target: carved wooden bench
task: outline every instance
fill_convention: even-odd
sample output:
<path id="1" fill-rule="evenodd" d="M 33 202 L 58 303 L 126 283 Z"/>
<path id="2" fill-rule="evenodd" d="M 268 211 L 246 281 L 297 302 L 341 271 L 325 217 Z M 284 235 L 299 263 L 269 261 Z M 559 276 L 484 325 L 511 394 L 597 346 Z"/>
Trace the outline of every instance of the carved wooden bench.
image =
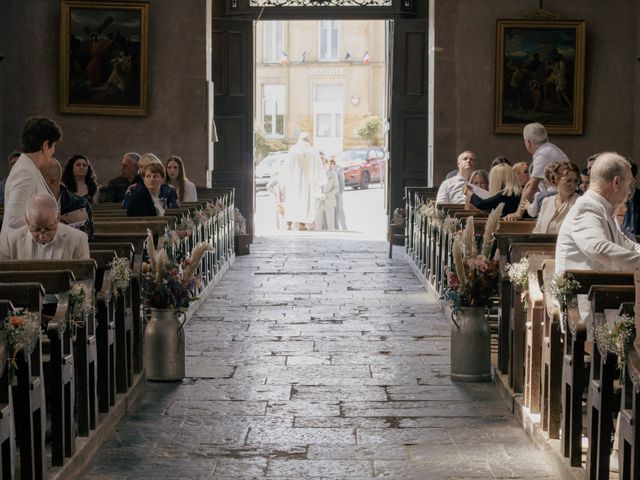
<path id="1" fill-rule="evenodd" d="M 619 411 L 620 405 L 619 391 L 615 390 L 614 383 L 618 380 L 617 365 L 618 361 L 617 355 L 607 350 L 606 345 L 601 345 L 598 338 L 594 338 L 588 391 L 587 410 L 588 448 L 586 466 L 587 479 L 609 479 L 612 432 L 612 424 Z M 605 310 L 614 310 L 619 312 L 621 304 L 635 301 L 635 286 L 592 285 L 589 291 L 589 298 L 591 302 L 594 328 L 601 323 L 606 323 Z"/>
<path id="2" fill-rule="evenodd" d="M 9 351 L 7 341 L 6 330 L 0 330 L 0 478 L 5 479 L 13 479 L 15 475 L 15 469 L 16 447 L 14 427 L 14 406 L 11 391 L 12 387 L 9 380 L 8 355 Z M 0 321 L 4 321 L 14 310 L 12 303 L 7 300 L 0 300 Z"/>
<path id="3" fill-rule="evenodd" d="M 563 455 L 569 458 L 571 466 L 581 466 L 582 446 L 581 442 L 582 428 L 582 400 L 587 383 L 585 375 L 585 345 L 587 341 L 587 326 L 581 317 L 578 307 L 578 295 L 587 295 L 592 285 L 633 285 L 633 274 L 597 271 L 567 270 L 566 273 L 572 275 L 575 280 L 579 282 L 580 286 L 568 300 L 566 312 L 566 326 L 564 334 L 564 352 L 562 376 L 562 407 L 561 444 Z"/>

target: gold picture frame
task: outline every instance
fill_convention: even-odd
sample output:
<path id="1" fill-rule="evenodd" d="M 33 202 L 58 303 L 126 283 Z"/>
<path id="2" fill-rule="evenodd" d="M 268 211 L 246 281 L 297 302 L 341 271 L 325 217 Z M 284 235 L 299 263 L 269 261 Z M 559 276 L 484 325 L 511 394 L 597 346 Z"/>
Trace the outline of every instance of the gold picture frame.
<path id="1" fill-rule="evenodd" d="M 146 116 L 148 109 L 148 86 L 149 72 L 148 59 L 149 3 L 142 2 L 61 0 L 59 70 L 59 111 L 65 113 L 135 116 Z"/>
<path id="2" fill-rule="evenodd" d="M 495 120 L 494 133 L 512 133 L 521 134 L 524 125 L 534 122 L 542 123 L 551 134 L 583 134 L 584 77 L 586 25 L 585 21 L 543 20 L 497 20 L 496 47 Z"/>

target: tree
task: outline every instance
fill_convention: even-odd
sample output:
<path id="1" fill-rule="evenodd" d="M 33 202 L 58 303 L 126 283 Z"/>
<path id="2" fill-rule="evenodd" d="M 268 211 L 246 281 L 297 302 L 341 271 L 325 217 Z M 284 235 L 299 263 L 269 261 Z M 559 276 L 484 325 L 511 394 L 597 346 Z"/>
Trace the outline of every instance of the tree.
<path id="1" fill-rule="evenodd" d="M 287 146 L 283 143 L 277 140 L 267 138 L 264 133 L 261 129 L 255 129 L 255 145 L 256 153 L 258 158 L 254 160 L 261 160 L 266 157 L 269 153 L 277 151 L 282 151 L 287 150 Z"/>
<path id="2" fill-rule="evenodd" d="M 369 146 L 377 146 L 379 143 L 378 135 L 382 125 L 382 120 L 376 115 L 366 114 L 364 117 L 364 121 L 362 126 L 357 132 L 360 137 L 364 140 L 367 141 Z"/>

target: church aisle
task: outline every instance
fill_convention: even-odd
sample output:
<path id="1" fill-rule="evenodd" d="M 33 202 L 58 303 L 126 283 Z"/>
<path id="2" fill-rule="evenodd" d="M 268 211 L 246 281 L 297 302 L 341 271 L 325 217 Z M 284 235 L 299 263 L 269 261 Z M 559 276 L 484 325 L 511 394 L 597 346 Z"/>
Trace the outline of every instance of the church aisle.
<path id="1" fill-rule="evenodd" d="M 400 255 L 389 261 L 386 256 L 386 243 L 357 240 L 319 240 L 310 235 L 304 238 L 261 238 L 251 246 L 252 254 L 238 259 L 187 326 L 187 377 L 182 383 L 147 383 L 144 398 L 134 413 L 125 419 L 101 448 L 82 478 L 89 480 L 120 479 L 358 479 L 381 478 L 404 479 L 553 479 L 557 476 L 508 411 L 493 384 L 453 384 L 449 378 L 449 324 Z"/>

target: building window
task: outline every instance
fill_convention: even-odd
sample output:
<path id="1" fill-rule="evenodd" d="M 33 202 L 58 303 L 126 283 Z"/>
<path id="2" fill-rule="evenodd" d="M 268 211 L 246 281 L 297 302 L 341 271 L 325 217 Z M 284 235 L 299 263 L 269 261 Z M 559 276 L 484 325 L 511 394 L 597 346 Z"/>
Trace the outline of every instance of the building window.
<path id="1" fill-rule="evenodd" d="M 320 20 L 319 37 L 319 61 L 339 61 L 339 22 L 334 20 Z"/>
<path id="2" fill-rule="evenodd" d="M 278 63 L 284 50 L 284 44 L 283 21 L 264 21 L 264 63 Z"/>
<path id="3" fill-rule="evenodd" d="M 263 109 L 263 129 L 267 137 L 284 137 L 285 96 L 285 85 L 263 85 L 263 97 L 262 101 Z"/>

